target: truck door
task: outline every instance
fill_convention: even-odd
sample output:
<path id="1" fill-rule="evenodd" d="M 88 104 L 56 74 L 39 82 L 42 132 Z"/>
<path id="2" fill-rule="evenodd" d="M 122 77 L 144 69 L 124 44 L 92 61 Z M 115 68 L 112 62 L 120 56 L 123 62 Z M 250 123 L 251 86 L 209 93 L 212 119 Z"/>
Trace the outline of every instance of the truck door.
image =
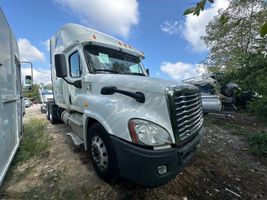
<path id="1" fill-rule="evenodd" d="M 23 137 L 22 136 L 22 122 L 23 112 L 22 105 L 23 107 L 22 102 L 23 97 L 22 93 L 21 76 L 21 66 L 19 61 L 17 57 L 15 55 L 15 61 L 16 75 L 15 80 L 16 78 L 16 86 L 15 91 L 16 89 L 17 105 L 17 114 L 18 126 L 19 138 Z"/>
<path id="2" fill-rule="evenodd" d="M 69 73 L 68 75 L 68 79 L 72 82 L 79 80 L 82 80 L 82 75 L 83 71 L 81 58 L 81 54 L 78 49 L 74 48 L 68 55 L 68 69 Z M 68 84 L 69 98 L 69 103 L 72 108 L 78 111 L 82 111 L 83 107 L 82 109 L 83 102 L 82 104 L 82 99 L 80 98 L 83 90 L 82 88 L 78 88 L 72 85 Z"/>
<path id="3" fill-rule="evenodd" d="M 19 63 L 17 66 L 15 63 L 15 56 L 14 52 L 18 53 L 17 44 L 13 44 L 13 42 L 16 42 L 14 38 L 10 28 L 5 18 L 1 9 L 0 10 L 0 74 L 0 186 L 13 158 L 19 144 L 20 137 L 22 129 L 21 114 L 21 110 L 20 87 L 21 83 L 20 80 L 20 72 Z M 19 84 L 16 82 L 20 82 Z"/>

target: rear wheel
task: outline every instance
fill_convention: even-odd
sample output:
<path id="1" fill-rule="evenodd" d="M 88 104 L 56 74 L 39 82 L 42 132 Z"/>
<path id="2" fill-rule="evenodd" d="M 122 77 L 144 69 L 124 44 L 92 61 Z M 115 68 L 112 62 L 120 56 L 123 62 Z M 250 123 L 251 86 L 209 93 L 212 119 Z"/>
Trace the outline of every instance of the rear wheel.
<path id="1" fill-rule="evenodd" d="M 109 182 L 111 182 L 115 181 L 118 177 L 118 169 L 116 160 L 116 156 L 114 150 L 107 132 L 106 131 L 99 123 L 95 123 L 97 124 L 93 124 L 89 130 L 88 146 L 90 155 L 93 165 L 97 172 L 100 177 Z"/>

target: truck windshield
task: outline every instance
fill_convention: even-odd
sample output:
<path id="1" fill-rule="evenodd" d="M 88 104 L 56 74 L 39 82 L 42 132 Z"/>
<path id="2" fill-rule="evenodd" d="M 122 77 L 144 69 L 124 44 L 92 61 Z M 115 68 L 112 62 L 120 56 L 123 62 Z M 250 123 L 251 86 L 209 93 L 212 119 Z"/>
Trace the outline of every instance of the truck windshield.
<path id="1" fill-rule="evenodd" d="M 140 58 L 118 51 L 102 47 L 89 45 L 85 47 L 85 52 L 86 56 L 89 61 L 89 62 L 97 73 L 111 73 L 122 74 L 135 75 L 146 76 Z"/>
<path id="2" fill-rule="evenodd" d="M 203 85 L 199 84 L 199 86 L 197 83 L 196 85 L 200 90 L 201 93 L 214 95 L 215 94 L 215 90 L 213 86 L 209 84 L 201 84 Z"/>

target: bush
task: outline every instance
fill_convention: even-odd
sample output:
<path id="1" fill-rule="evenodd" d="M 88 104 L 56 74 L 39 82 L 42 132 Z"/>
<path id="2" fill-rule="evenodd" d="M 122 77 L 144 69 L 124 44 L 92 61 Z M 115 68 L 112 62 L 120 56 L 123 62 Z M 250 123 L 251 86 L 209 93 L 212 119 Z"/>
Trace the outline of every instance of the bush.
<path id="1" fill-rule="evenodd" d="M 249 104 L 249 107 L 250 111 L 254 112 L 266 118 L 267 118 L 267 98 L 266 96 L 260 99 L 255 100 Z"/>
<path id="2" fill-rule="evenodd" d="M 264 133 L 259 133 L 252 135 L 248 136 L 248 141 L 250 145 L 249 150 L 251 153 L 259 155 L 267 155 L 267 132 L 262 132 Z"/>

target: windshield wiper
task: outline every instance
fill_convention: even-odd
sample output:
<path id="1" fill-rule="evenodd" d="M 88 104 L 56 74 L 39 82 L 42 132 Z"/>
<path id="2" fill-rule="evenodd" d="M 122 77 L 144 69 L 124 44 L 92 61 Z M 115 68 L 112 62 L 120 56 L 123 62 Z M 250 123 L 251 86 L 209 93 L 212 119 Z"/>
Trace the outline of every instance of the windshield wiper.
<path id="1" fill-rule="evenodd" d="M 113 73 L 120 74 L 118 71 L 107 69 L 95 69 L 95 71 L 102 71 L 109 72 Z"/>

